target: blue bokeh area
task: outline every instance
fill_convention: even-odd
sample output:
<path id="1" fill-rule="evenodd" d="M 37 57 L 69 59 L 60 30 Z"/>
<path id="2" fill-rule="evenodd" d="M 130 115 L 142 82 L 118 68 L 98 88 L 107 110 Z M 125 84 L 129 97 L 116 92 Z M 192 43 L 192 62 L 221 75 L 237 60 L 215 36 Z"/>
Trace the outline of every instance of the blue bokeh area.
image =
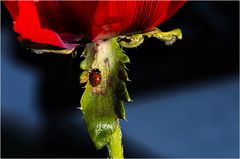
<path id="1" fill-rule="evenodd" d="M 128 122 L 122 122 L 122 126 L 125 134 L 130 138 L 138 141 L 147 147 L 156 154 L 168 157 L 173 157 L 177 158 L 182 157 L 189 157 L 193 158 L 198 157 L 208 157 L 212 158 L 225 157 L 234 157 L 238 156 L 239 149 L 238 145 L 239 127 L 238 119 L 239 115 L 238 100 L 238 86 L 239 82 L 237 76 L 231 76 L 225 78 L 205 83 L 192 86 L 189 88 L 184 87 L 178 88 L 163 95 L 158 93 L 152 94 L 147 97 L 141 98 L 143 97 L 136 98 L 134 103 L 127 105 L 127 117 Z"/>
<path id="2" fill-rule="evenodd" d="M 169 47 L 156 40 L 150 39 L 146 40 L 144 44 L 136 49 L 125 49 L 131 60 L 131 64 L 127 65 L 129 69 L 129 77 L 133 81 L 127 84 L 133 102 L 125 104 L 127 121 L 121 120 L 121 124 L 125 157 L 188 158 L 239 158 L 239 152 L 239 54 L 239 39 L 236 33 L 239 28 L 239 2 L 188 2 L 173 18 L 160 27 L 167 30 L 178 25 L 183 31 L 184 39 Z M 83 89 L 78 84 L 78 78 L 80 71 L 78 67 L 79 61 L 70 56 L 56 55 L 36 55 L 23 48 L 16 39 L 17 35 L 13 32 L 11 18 L 2 5 L 1 30 L 1 149 L 2 157 L 47 157 L 68 158 L 75 157 L 79 158 L 98 157 L 106 158 L 108 149 L 96 150 L 89 137 L 82 117 L 82 113 L 78 110 L 79 102 Z"/>
<path id="3" fill-rule="evenodd" d="M 32 120 L 26 120 L 33 125 L 38 126 L 40 122 L 39 121 L 39 116 L 37 112 L 37 107 L 32 107 L 37 103 L 36 99 L 38 94 L 36 90 L 38 89 L 39 81 L 41 77 L 37 71 L 37 70 L 30 67 L 25 66 L 11 58 L 11 53 L 17 51 L 12 47 L 8 44 L 13 44 L 16 42 L 13 36 L 7 36 L 11 33 L 5 30 L 2 30 L 2 37 L 1 60 L 1 88 L 2 94 L 1 98 L 2 112 L 3 117 L 11 117 L 14 121 L 16 116 Z"/>

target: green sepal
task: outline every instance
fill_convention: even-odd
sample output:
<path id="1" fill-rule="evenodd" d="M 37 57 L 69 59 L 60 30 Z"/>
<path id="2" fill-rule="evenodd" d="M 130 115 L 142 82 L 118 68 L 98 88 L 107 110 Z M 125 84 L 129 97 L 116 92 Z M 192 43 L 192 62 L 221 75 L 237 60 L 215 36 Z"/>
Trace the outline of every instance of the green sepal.
<path id="1" fill-rule="evenodd" d="M 89 76 L 89 72 L 87 71 L 83 71 L 80 75 L 80 83 L 86 83 L 88 80 Z"/>
<path id="2" fill-rule="evenodd" d="M 125 112 L 124 103 L 122 100 L 117 100 L 115 106 L 115 112 L 118 117 L 118 118 L 126 120 L 126 116 Z"/>
<path id="3" fill-rule="evenodd" d="M 82 54 L 82 56 L 86 57 L 85 58 L 80 64 L 80 68 L 83 70 L 90 70 L 91 68 L 92 62 L 93 64 L 95 54 L 96 52 L 95 48 L 95 44 L 94 44 L 90 43 L 92 44 L 87 44 L 85 49 L 84 50 Z"/>
<path id="4" fill-rule="evenodd" d="M 115 52 L 116 57 L 117 59 L 115 60 L 118 60 L 123 63 L 130 63 L 130 58 L 125 54 L 124 53 L 124 52 L 120 47 L 118 43 L 116 43 L 113 47 L 113 48 Z"/>
<path id="5" fill-rule="evenodd" d="M 152 34 L 152 37 L 156 38 L 165 42 L 166 45 L 171 45 L 178 40 L 181 40 L 182 38 L 182 33 L 180 29 L 178 28 L 172 30 L 168 32 L 162 32 L 160 29 L 156 28 L 155 29 L 156 33 Z"/>
<path id="6" fill-rule="evenodd" d="M 144 42 L 144 38 L 143 34 L 133 34 L 135 35 L 127 36 L 123 36 L 119 37 L 118 41 L 121 46 L 127 48 L 134 48 L 140 45 Z"/>
<path id="7" fill-rule="evenodd" d="M 117 88 L 116 95 L 117 97 L 125 102 L 131 102 L 132 101 L 127 90 L 126 85 L 124 81 L 119 81 L 118 87 Z"/>
<path id="8" fill-rule="evenodd" d="M 105 41 L 101 41 L 96 44 L 94 43 L 88 44 L 83 55 L 86 58 L 81 64 L 85 71 L 81 75 L 80 80 L 88 78 L 87 73 L 90 69 L 96 68 L 100 70 L 102 79 L 100 84 L 94 87 L 88 81 L 81 99 L 81 109 L 83 113 L 84 120 L 91 138 L 97 149 L 101 148 L 109 143 L 119 123 L 118 119 L 126 119 L 124 107 L 124 101 L 130 101 L 130 98 L 127 92 L 125 83 L 124 83 L 123 79 L 119 78 L 119 72 L 123 72 L 128 79 L 124 63 L 130 62 L 130 61 L 127 55 L 125 55 L 117 42 L 116 38 Z"/>
<path id="9" fill-rule="evenodd" d="M 122 51 L 118 50 L 117 52 L 116 50 L 116 55 L 119 61 L 123 62 L 124 63 L 130 63 L 130 59 L 129 58 L 126 54 L 122 53 Z"/>
<path id="10" fill-rule="evenodd" d="M 123 65 L 123 68 L 119 70 L 118 75 L 119 79 L 122 80 L 126 82 L 126 81 L 130 82 L 131 81 L 128 76 L 126 69 L 125 69 Z"/>
<path id="11" fill-rule="evenodd" d="M 68 49 L 64 49 L 56 46 L 45 44 L 36 43 L 26 39 L 24 39 L 20 41 L 20 45 L 22 45 L 22 46 L 27 48 L 27 50 L 29 50 L 36 54 L 50 53 L 53 54 L 51 53 L 62 54 L 70 54 L 74 53 L 75 49 L 75 48 Z"/>
<path id="12" fill-rule="evenodd" d="M 158 39 L 164 41 L 166 45 L 171 45 L 177 40 L 181 40 L 182 38 L 182 33 L 180 29 L 178 28 L 172 30 L 167 32 L 163 32 L 159 29 L 157 28 L 153 28 L 153 29 L 147 32 L 139 34 L 130 35 L 126 36 L 122 36 L 118 38 L 119 45 L 120 45 L 123 47 L 129 48 L 133 48 L 138 46 L 143 43 L 144 39 L 144 37 L 148 37 L 149 38 L 153 37 Z"/>
<path id="13" fill-rule="evenodd" d="M 84 119 L 87 126 L 87 128 L 91 138 L 97 149 L 100 149 L 108 143 L 110 137 L 114 132 L 116 128 L 117 121 L 117 117 L 116 117 L 114 108 L 113 106 L 115 101 L 114 97 L 112 100 L 112 95 L 113 91 L 109 90 L 106 94 L 102 94 L 94 93 L 93 89 L 95 89 L 90 85 L 89 81 L 87 84 L 81 100 L 81 108 L 84 115 Z"/>

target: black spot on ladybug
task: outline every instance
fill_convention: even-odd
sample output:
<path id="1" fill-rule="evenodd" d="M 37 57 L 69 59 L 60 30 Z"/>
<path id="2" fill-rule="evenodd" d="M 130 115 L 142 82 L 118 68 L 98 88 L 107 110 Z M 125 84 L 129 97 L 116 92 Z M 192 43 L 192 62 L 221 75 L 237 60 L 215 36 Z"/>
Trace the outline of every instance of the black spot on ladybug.
<path id="1" fill-rule="evenodd" d="M 102 75 L 101 74 L 100 70 L 95 68 L 96 69 L 92 69 L 89 74 L 89 78 L 90 84 L 93 86 L 91 87 L 95 87 L 101 84 Z"/>

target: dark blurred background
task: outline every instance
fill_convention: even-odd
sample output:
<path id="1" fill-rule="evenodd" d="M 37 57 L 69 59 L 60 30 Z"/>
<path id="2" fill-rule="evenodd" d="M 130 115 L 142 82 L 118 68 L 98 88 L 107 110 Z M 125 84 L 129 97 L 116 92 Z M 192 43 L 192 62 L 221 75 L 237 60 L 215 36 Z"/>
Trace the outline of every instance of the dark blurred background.
<path id="1" fill-rule="evenodd" d="M 239 154 L 239 78 L 239 5 L 239 1 L 225 2 L 198 2 L 188 1 L 174 16 L 158 27 L 164 31 L 168 31 L 176 27 L 182 28 L 183 40 L 177 42 L 171 46 L 165 46 L 163 42 L 155 39 L 147 39 L 143 45 L 135 49 L 124 49 L 131 60 L 131 64 L 127 65 L 129 69 L 129 75 L 132 82 L 127 84 L 131 96 L 134 102 L 125 104 L 128 122 L 122 120 L 123 141 L 125 152 L 125 157 L 175 157 L 179 158 L 190 157 L 196 158 L 201 157 L 229 158 L 233 157 L 237 158 Z M 44 54 L 37 55 L 28 51 L 20 46 L 12 29 L 12 21 L 3 4 L 1 10 L 1 149 L 2 157 L 88 157 L 107 157 L 107 149 L 96 151 L 88 135 L 83 121 L 81 112 L 77 109 L 83 89 L 78 85 L 79 67 L 80 58 L 74 58 L 70 55 Z"/>

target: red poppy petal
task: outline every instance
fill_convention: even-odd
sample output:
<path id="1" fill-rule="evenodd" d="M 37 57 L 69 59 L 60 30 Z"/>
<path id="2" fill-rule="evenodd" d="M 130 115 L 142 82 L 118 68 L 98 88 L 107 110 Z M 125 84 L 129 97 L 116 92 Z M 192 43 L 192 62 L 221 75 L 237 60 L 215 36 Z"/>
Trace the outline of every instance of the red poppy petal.
<path id="1" fill-rule="evenodd" d="M 181 0 L 183 1 L 178 1 L 170 2 L 168 7 L 167 12 L 168 17 L 166 18 L 168 18 L 174 14 L 175 14 L 176 11 L 183 6 L 183 4 L 187 1 L 185 0 Z"/>
<path id="2" fill-rule="evenodd" d="M 56 46 L 63 48 L 70 48 L 75 47 L 74 45 L 66 44 L 60 39 L 57 33 L 48 29 L 41 28 L 37 12 L 35 7 L 34 2 L 26 1 L 14 1 L 10 2 L 4 1 L 4 3 L 8 9 L 14 21 L 13 23 L 14 25 L 14 31 L 20 34 L 19 35 L 18 40 L 26 39 L 36 43 L 46 44 Z"/>
<path id="3" fill-rule="evenodd" d="M 90 32 L 91 18 L 88 18 L 93 16 L 96 9 L 97 2 L 74 1 L 73 1 L 40 1 L 36 3 L 36 7 L 38 12 L 41 23 L 41 26 L 45 28 L 50 28 L 56 32 L 61 36 L 63 33 L 63 35 L 70 34 L 80 35 L 84 34 L 86 35 Z"/>
<path id="4" fill-rule="evenodd" d="M 132 8 L 136 7 L 136 2 L 127 2 L 129 3 L 118 1 L 109 2 L 105 1 L 98 2 L 99 3 L 95 13 L 95 15 L 93 19 L 93 24 L 91 28 L 91 39 L 95 41 L 117 35 L 120 35 L 123 29 L 124 29 L 124 25 L 128 24 L 132 24 L 134 23 L 128 20 L 132 20 L 129 16 L 134 14 L 134 9 Z"/>
<path id="5" fill-rule="evenodd" d="M 65 48 L 76 46 L 68 43 L 75 43 L 84 37 L 94 41 L 121 35 L 144 31 L 151 29 L 164 21 L 171 16 L 183 5 L 185 1 L 46 1 L 30 2 L 18 1 L 13 4 L 5 3 L 12 16 L 15 21 L 14 30 L 19 33 L 21 38 L 28 39 L 34 42 L 48 44 Z M 16 3 L 19 5 L 16 7 Z"/>
<path id="6" fill-rule="evenodd" d="M 10 14 L 13 19 L 14 22 L 15 20 L 18 15 L 19 10 L 18 5 L 19 4 L 15 1 L 3 1 L 3 2 L 8 10 Z"/>
<path id="7" fill-rule="evenodd" d="M 146 31 L 153 28 L 154 27 L 162 23 L 176 13 L 179 8 L 181 8 L 186 1 L 187 0 L 183 0 L 181 1 L 162 1 L 163 4 L 164 2 L 164 7 L 159 6 L 159 4 L 157 5 L 155 9 L 152 9 L 156 12 L 161 9 L 162 11 L 162 15 L 163 16 L 159 17 L 158 18 L 159 14 L 155 13 L 151 15 L 155 15 L 152 18 L 152 23 L 148 24 L 150 25 L 144 30 Z"/>
<path id="8" fill-rule="evenodd" d="M 149 30 L 161 23 L 174 14 L 186 1 L 110 1 L 112 2 L 106 1 L 100 1 L 96 10 L 92 25 L 90 25 L 92 29 L 90 33 L 92 34 L 90 36 L 93 41 L 97 41 L 97 40 L 125 34 Z"/>

